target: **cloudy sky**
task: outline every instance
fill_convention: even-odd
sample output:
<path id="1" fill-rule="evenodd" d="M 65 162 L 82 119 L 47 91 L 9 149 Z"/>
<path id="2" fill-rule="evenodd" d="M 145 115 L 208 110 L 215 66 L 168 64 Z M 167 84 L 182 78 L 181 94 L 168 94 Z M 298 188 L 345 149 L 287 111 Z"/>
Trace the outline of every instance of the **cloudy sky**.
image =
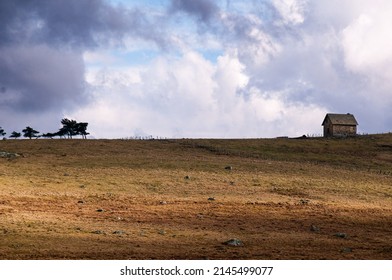
<path id="1" fill-rule="evenodd" d="M 20 131 L 28 125 L 43 133 L 58 131 L 61 119 L 65 117 L 89 123 L 89 131 L 94 138 L 117 138 L 152 135 L 161 137 L 192 138 L 258 138 L 322 133 L 321 121 L 327 112 L 355 114 L 363 133 L 390 132 L 392 127 L 392 1 L 385 0 L 114 0 L 1 0 L 0 5 L 0 125 L 9 135 L 13 130 Z"/>

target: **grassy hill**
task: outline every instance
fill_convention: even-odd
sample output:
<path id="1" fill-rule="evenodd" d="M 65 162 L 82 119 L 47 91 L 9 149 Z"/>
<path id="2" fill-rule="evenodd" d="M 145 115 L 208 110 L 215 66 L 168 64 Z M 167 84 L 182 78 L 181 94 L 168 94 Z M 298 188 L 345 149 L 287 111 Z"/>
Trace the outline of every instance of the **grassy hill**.
<path id="1" fill-rule="evenodd" d="M 0 151 L 16 153 L 21 156 L 0 158 L 0 259 L 239 259 L 391 259 L 392 252 L 392 134 L 385 134 L 343 139 L 310 138 L 306 139 L 241 139 L 235 140 L 207 139 L 155 140 L 144 141 L 132 140 L 9 140 L 0 142 Z M 233 247 L 222 244 L 232 238 L 240 239 L 245 246 Z"/>

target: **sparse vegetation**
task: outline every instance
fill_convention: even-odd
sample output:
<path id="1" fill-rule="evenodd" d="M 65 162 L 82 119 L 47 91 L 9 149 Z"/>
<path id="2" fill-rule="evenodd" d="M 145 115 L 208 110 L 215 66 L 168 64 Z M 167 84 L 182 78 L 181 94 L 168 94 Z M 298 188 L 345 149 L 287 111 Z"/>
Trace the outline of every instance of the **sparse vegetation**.
<path id="1" fill-rule="evenodd" d="M 13 131 L 10 136 L 10 138 L 12 138 L 16 139 L 21 137 L 21 133 L 14 131 Z"/>
<path id="2" fill-rule="evenodd" d="M 0 258 L 5 259 L 316 259 L 390 259 L 392 255 L 392 134 L 342 139 L 260 139 L 238 140 L 154 140 L 148 141 L 126 140 L 80 140 L 0 141 L 0 150 L 21 156 L 0 158 Z M 223 244 L 228 240 L 241 240 L 243 246 L 228 246 Z"/>
<path id="3" fill-rule="evenodd" d="M 66 118 L 61 120 L 62 127 L 58 131 L 54 133 L 50 132 L 39 135 L 39 131 L 37 131 L 29 126 L 22 130 L 24 137 L 29 139 L 36 138 L 40 138 L 40 137 L 53 139 L 55 137 L 72 139 L 74 137 L 72 136 L 81 135 L 83 139 L 87 139 L 87 135 L 91 134 L 87 132 L 88 122 L 78 122 L 74 120 L 70 120 Z M 15 131 L 13 131 L 9 137 L 15 139 L 21 137 L 21 134 Z M 0 136 L 6 135 L 6 132 L 0 126 Z"/>
<path id="4" fill-rule="evenodd" d="M 37 131 L 34 129 L 28 126 L 26 128 L 22 130 L 23 134 L 23 136 L 30 139 L 35 138 L 39 137 L 38 136 L 39 131 Z"/>
<path id="5" fill-rule="evenodd" d="M 2 137 L 6 135 L 6 133 L 2 127 L 0 127 L 0 136 Z"/>

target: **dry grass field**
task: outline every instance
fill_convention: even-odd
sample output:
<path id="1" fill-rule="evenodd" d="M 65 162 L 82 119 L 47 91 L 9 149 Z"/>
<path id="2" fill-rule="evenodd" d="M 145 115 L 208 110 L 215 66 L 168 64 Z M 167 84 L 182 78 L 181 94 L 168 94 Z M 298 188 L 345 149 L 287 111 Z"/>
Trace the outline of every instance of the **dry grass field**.
<path id="1" fill-rule="evenodd" d="M 153 140 L 147 141 L 125 140 L 12 140 L 0 141 L 0 150 L 21 155 L 4 154 L 0 159 L 0 259 L 181 259 L 392 259 L 392 135 L 386 134 L 346 139 L 278 139 L 220 140 Z M 231 239 L 238 239 L 241 246 L 231 246 L 224 243 Z"/>

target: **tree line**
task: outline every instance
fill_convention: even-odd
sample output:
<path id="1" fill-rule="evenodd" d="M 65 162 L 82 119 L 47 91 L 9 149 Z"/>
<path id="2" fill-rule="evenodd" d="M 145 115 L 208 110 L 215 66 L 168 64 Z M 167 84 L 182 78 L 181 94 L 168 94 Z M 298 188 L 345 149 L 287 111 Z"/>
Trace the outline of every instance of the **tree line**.
<path id="1" fill-rule="evenodd" d="M 22 133 L 14 131 L 10 134 L 9 138 L 13 138 L 16 139 L 21 137 L 23 132 L 23 137 L 31 139 L 40 137 L 53 139 L 55 137 L 65 138 L 72 139 L 73 136 L 81 135 L 83 139 L 86 139 L 89 134 L 87 131 L 88 122 L 79 122 L 65 118 L 61 120 L 62 127 L 56 132 L 52 133 L 45 133 L 40 135 L 38 131 L 29 126 L 22 130 Z M 7 134 L 1 126 L 0 129 L 0 136 L 3 137 Z"/>

